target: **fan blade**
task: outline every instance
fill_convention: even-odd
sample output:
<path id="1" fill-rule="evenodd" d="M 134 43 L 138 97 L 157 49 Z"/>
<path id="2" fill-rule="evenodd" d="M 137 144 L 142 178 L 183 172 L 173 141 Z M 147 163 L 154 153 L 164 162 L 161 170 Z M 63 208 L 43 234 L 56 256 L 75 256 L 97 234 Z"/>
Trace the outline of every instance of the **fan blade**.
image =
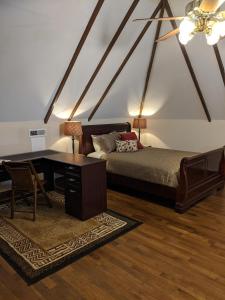
<path id="1" fill-rule="evenodd" d="M 178 28 L 174 30 L 173 30 L 162 36 L 155 42 L 158 42 L 163 41 L 173 36 L 174 36 L 180 32 L 179 28 Z"/>
<path id="2" fill-rule="evenodd" d="M 216 12 L 219 8 L 225 1 L 225 0 L 202 0 L 200 7 L 199 7 L 202 11 L 207 12 Z"/>
<path id="3" fill-rule="evenodd" d="M 154 19 L 148 18 L 144 18 L 136 19 L 132 20 L 135 22 L 136 21 L 165 21 L 178 20 L 182 20 L 186 17 L 182 16 L 184 17 L 172 17 L 156 18 L 152 18 Z"/>

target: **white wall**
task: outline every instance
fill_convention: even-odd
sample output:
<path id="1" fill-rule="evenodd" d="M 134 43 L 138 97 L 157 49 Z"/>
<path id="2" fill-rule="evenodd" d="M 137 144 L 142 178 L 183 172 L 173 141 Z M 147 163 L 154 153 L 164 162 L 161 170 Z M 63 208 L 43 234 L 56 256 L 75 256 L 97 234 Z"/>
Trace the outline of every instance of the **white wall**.
<path id="1" fill-rule="evenodd" d="M 31 147 L 27 132 L 31 128 L 45 128 L 43 121 L 44 116 L 95 5 L 97 1 L 81 0 L 1 0 L 0 6 L 0 155 L 29 151 Z M 149 133 L 144 135 L 145 142 L 156 146 L 199 151 L 207 150 L 224 144 L 225 120 L 225 90 L 212 47 L 207 46 L 204 37 L 198 36 L 188 44 L 187 50 L 189 54 L 212 118 L 212 123 L 208 123 L 195 88 L 175 38 L 159 44 L 152 73 L 143 114 L 149 118 Z M 79 97 L 83 89 L 132 1 L 128 0 L 118 1 L 106 0 L 99 15 L 59 100 L 47 128 L 47 146 L 64 151 L 70 151 L 70 140 L 59 136 L 59 124 L 68 117 L 75 102 Z M 119 120 L 129 121 L 132 115 L 137 115 L 156 26 L 156 22 L 151 27 L 126 66 L 93 119 L 93 123 L 115 122 Z M 76 118 L 87 122 L 88 116 L 145 24 L 132 22 L 133 17 L 150 17 L 159 0 L 141 0 L 101 71 L 76 114 Z M 190 0 L 169 0 L 175 15 L 183 15 L 185 6 Z M 225 41 L 221 41 L 218 46 L 225 65 Z M 169 23 L 164 23 L 162 33 L 172 29 Z"/>
<path id="2" fill-rule="evenodd" d="M 48 126 L 42 124 L 44 123 L 40 121 L 32 122 L 27 121 L 25 122 L 0 122 L 0 146 L 1 152 L 0 150 L 0 155 L 7 155 L 19 153 L 28 152 L 32 150 L 31 145 L 31 140 L 29 136 L 29 129 L 36 129 L 45 128 L 47 133 L 46 138 L 46 148 L 53 148 L 62 151 L 66 151 L 70 150 L 67 137 L 61 137 L 59 128 L 60 124 L 59 122 L 51 122 Z"/>
<path id="3" fill-rule="evenodd" d="M 148 122 L 148 130 L 143 130 L 142 139 L 143 144 L 147 145 L 151 145 L 155 147 L 168 148 L 198 152 L 202 152 L 225 146 L 225 120 L 217 121 L 213 121 L 211 124 L 203 120 L 159 120 L 149 119 Z"/>
<path id="4" fill-rule="evenodd" d="M 42 121 L 11 122 L 0 122 L 0 156 L 15 154 L 20 153 L 28 152 L 32 151 L 31 140 L 29 136 L 29 129 L 46 129 L 46 148 L 66 152 L 72 152 L 72 143 L 70 137 L 65 137 L 62 131 L 62 127 L 64 120 L 50 121 L 46 126 Z M 95 123 L 99 124 L 112 123 L 126 122 L 129 120 L 126 118 L 118 118 L 114 119 L 102 119 L 91 123 L 93 124 Z M 88 124 L 87 120 L 82 120 L 82 124 Z M 78 142 L 76 142 L 76 151 L 78 151 Z"/>
<path id="5" fill-rule="evenodd" d="M 209 123 L 203 120 L 160 120 L 148 119 L 148 128 L 142 131 L 141 140 L 144 145 L 150 145 L 154 147 L 168 148 L 198 152 L 208 151 L 225 145 L 225 121 L 216 121 Z M 60 132 L 60 127 L 63 123 L 63 120 L 51 122 L 47 125 L 44 125 L 42 121 L 38 122 L 20 122 L 0 123 L 0 147 L 1 151 L 0 155 L 7 155 L 32 151 L 31 150 L 31 141 L 29 137 L 29 129 L 41 128 L 45 128 L 47 133 L 46 138 L 46 144 L 47 148 L 68 152 L 72 152 L 71 143 L 71 139 L 68 137 L 64 137 Z M 99 124 L 123 122 L 132 122 L 132 118 L 118 118 L 114 119 L 102 119 L 92 122 L 92 124 Z M 89 124 L 86 120 L 82 120 L 82 124 Z M 78 144 L 76 144 L 76 150 L 78 150 Z"/>

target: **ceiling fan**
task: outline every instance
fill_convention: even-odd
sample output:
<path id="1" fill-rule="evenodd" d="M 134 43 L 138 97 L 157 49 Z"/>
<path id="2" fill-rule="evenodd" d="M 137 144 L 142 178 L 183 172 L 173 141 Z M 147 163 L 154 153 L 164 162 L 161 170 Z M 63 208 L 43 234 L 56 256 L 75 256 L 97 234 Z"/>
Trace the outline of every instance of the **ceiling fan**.
<path id="1" fill-rule="evenodd" d="M 188 3 L 185 10 L 187 16 L 179 17 L 175 17 L 157 18 L 151 19 L 147 18 L 141 19 L 136 19 L 133 21 L 162 21 L 181 20 L 180 26 L 175 30 L 173 30 L 162 36 L 157 40 L 157 42 L 165 40 L 179 33 L 179 39 L 182 44 L 186 44 L 198 33 L 204 33 L 206 37 L 208 45 L 215 45 L 220 39 L 225 37 L 225 11 L 221 11 L 220 8 L 225 1 L 225 0 L 195 0 Z"/>

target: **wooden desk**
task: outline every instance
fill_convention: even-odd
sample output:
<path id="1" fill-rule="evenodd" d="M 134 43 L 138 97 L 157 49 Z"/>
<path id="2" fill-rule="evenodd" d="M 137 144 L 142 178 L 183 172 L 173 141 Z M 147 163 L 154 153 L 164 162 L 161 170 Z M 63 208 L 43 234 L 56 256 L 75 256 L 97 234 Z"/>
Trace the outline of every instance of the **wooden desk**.
<path id="1" fill-rule="evenodd" d="M 59 152 L 51 150 L 44 151 L 41 151 L 0 157 L 1 160 L 22 161 L 31 160 L 38 173 L 44 172 L 44 178 L 47 183 L 46 187 L 48 191 L 54 190 L 54 174 L 59 173 L 64 176 L 65 188 L 65 212 L 82 220 L 85 220 L 94 216 L 106 210 L 107 209 L 106 186 L 106 162 L 102 160 L 91 158 L 78 154 L 74 155 L 72 154 Z M 9 179 L 8 174 L 3 169 L 0 164 L 0 181 L 5 181 Z"/>

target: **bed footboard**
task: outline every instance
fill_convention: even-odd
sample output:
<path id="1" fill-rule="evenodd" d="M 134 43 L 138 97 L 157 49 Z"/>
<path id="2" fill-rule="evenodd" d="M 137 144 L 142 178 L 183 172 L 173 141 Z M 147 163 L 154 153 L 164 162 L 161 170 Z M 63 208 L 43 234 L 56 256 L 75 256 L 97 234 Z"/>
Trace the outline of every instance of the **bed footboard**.
<path id="1" fill-rule="evenodd" d="M 195 157 L 185 158 L 181 161 L 179 182 L 179 186 L 177 191 L 176 202 L 176 211 L 183 213 L 189 208 L 197 202 L 211 194 L 212 192 L 217 190 L 223 188 L 225 183 L 225 173 L 224 169 L 225 165 L 224 151 L 224 147 L 219 149 L 218 149 L 194 156 Z"/>

